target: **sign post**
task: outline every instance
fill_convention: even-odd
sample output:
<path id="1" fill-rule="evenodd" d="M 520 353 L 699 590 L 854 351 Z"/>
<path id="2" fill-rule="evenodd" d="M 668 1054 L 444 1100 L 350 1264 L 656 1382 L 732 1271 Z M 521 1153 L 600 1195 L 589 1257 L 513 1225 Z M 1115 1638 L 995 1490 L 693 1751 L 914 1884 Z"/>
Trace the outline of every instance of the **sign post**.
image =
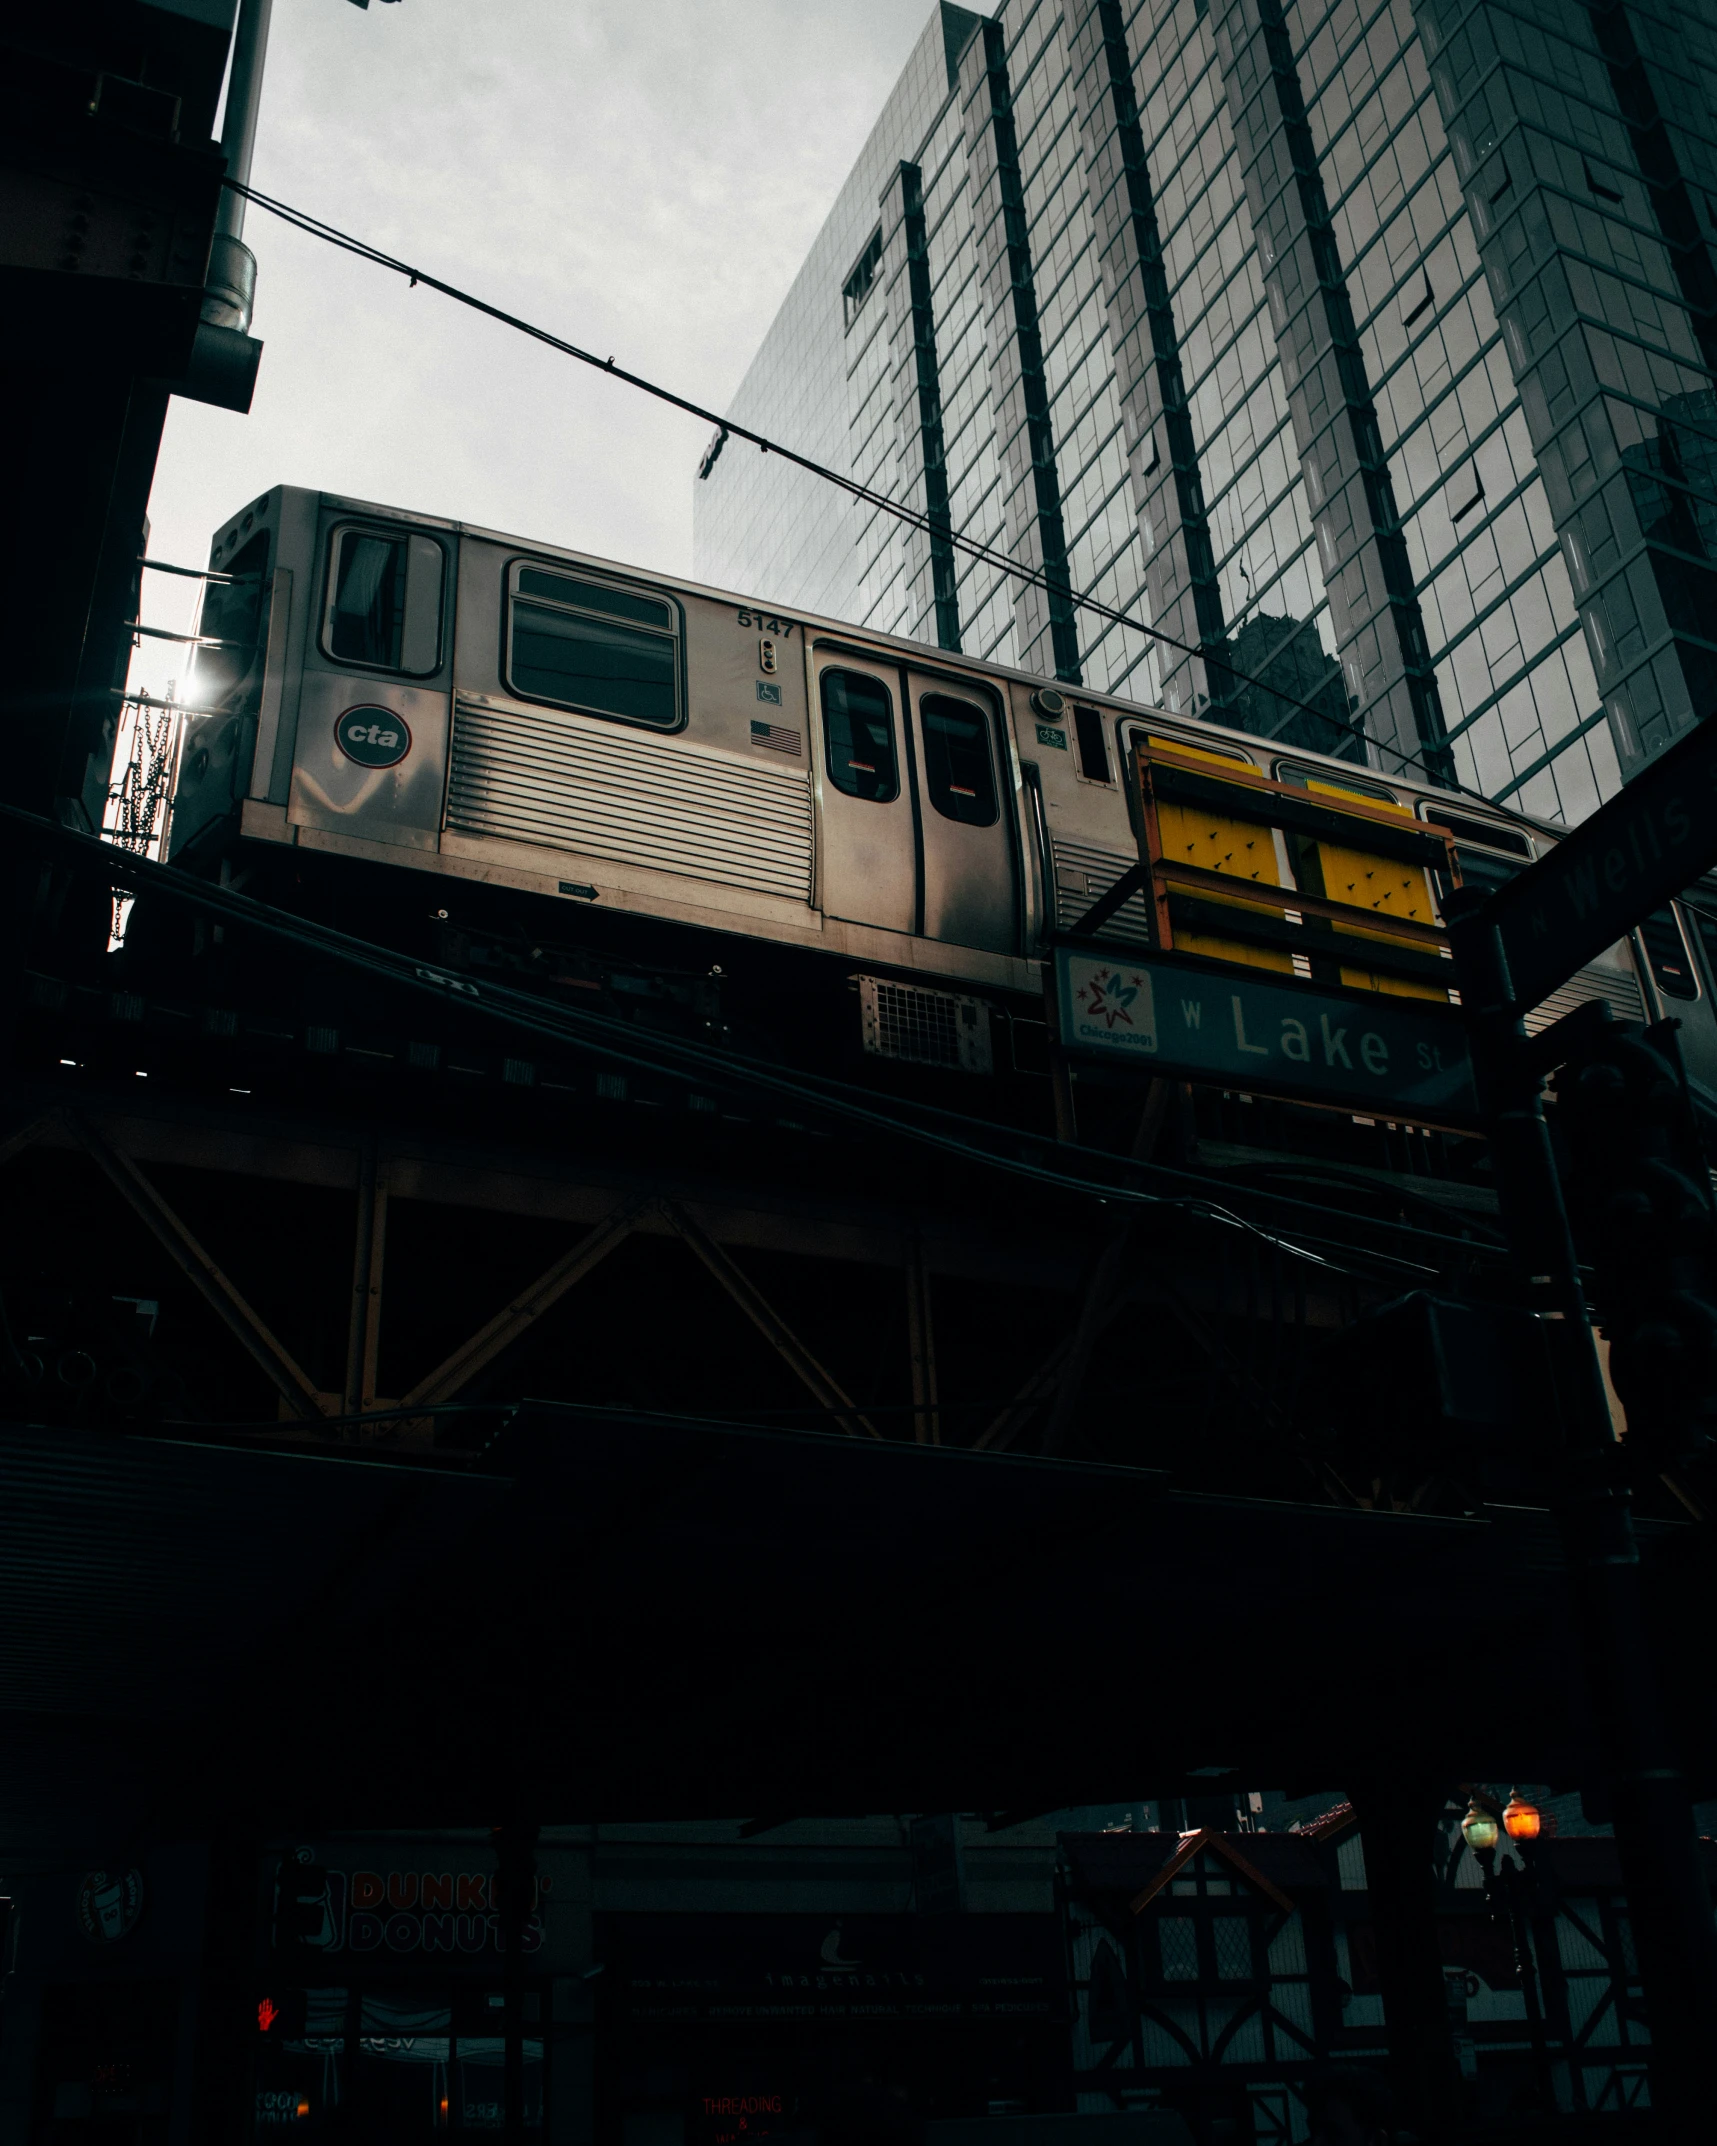
<path id="1" fill-rule="evenodd" d="M 1565 1462 L 1561 1523 L 1583 1640 L 1586 1677 L 1608 1772 L 1616 1840 L 1635 1930 L 1651 2025 L 1650 2092 L 1671 2137 L 1692 2139 L 1707 2114 L 1705 2074 L 1717 2039 L 1717 1939 L 1693 1826 L 1689 1783 L 1678 1767 L 1647 1622 L 1630 1502 L 1541 1100 L 1543 1061 L 1530 1050 L 1521 1015 L 1717 861 L 1717 719 L 1698 726 L 1544 858 L 1485 902 L 1455 900 L 1450 924 L 1481 1109 L 1512 1258 L 1530 1306 L 1575 1332 L 1559 1399 Z"/>

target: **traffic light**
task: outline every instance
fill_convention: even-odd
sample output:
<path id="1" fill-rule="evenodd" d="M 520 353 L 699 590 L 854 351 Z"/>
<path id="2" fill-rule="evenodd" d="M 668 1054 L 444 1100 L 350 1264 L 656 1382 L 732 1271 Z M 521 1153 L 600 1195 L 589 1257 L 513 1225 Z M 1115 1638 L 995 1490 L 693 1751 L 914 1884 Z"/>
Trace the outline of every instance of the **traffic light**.
<path id="1" fill-rule="evenodd" d="M 1650 1028 L 1616 1023 L 1561 1069 L 1553 1084 L 1569 1214 L 1583 1263 L 1591 1269 L 1595 1320 L 1610 1347 L 1610 1379 L 1627 1415 L 1627 1445 L 1657 1471 L 1677 1467 L 1717 1451 L 1717 1215 L 1710 1174 L 1679 1068 L 1673 1022 Z"/>
<path id="2" fill-rule="evenodd" d="M 277 1995 L 264 1995 L 259 1999 L 256 2009 L 256 2021 L 259 2034 L 276 2043 L 303 2039 L 307 2031 L 307 1994 L 303 1989 L 288 1989 L 281 1990 Z"/>

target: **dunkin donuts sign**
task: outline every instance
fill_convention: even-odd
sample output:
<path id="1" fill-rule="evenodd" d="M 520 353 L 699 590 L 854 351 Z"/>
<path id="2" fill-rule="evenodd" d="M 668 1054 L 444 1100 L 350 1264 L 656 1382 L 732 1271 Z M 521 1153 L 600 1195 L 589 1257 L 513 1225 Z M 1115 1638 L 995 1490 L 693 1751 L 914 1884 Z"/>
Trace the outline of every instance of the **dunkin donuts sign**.
<path id="1" fill-rule="evenodd" d="M 301 1889 L 295 1904 L 299 1945 L 326 1954 L 496 1954 L 503 1950 L 502 1927 L 492 1874 L 483 1872 L 432 1870 L 346 1872 L 300 1865 L 305 1878 L 315 1869 L 319 1896 L 313 1904 Z M 537 1876 L 531 1911 L 524 1924 L 522 1948 L 527 1955 L 540 1951 L 545 1939 L 545 1915 L 550 1879 Z"/>

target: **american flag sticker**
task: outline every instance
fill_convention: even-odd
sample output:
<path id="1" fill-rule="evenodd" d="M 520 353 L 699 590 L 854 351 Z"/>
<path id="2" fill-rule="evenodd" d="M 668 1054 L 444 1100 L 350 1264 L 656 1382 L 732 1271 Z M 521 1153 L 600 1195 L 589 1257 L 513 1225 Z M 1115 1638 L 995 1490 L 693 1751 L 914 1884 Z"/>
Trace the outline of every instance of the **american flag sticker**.
<path id="1" fill-rule="evenodd" d="M 750 739 L 753 746 L 774 750 L 798 757 L 801 752 L 801 736 L 795 729 L 752 719 L 750 726 Z"/>

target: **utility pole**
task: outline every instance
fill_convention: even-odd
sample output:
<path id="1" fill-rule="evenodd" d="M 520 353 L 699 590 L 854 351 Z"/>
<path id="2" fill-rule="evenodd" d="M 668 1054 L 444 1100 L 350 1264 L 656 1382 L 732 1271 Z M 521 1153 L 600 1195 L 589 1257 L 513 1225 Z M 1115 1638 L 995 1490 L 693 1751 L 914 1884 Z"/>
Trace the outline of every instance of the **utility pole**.
<path id="1" fill-rule="evenodd" d="M 227 178 L 241 186 L 249 185 L 273 0 L 242 0 L 233 45 L 220 144 Z M 243 241 L 246 202 L 242 195 L 223 187 L 216 209 L 203 320 L 243 332 L 248 330 L 253 308 L 256 268 L 254 256 Z"/>
<path id="2" fill-rule="evenodd" d="M 1699 2140 L 1709 2122 L 1708 2070 L 1717 2038 L 1717 1934 L 1694 1831 L 1689 1784 L 1680 1768 L 1659 1681 L 1623 1460 L 1615 1435 L 1540 1094 L 1547 1053 L 1525 1036 L 1503 933 L 1488 906 L 1471 905 L 1452 921 L 1452 934 L 1500 1206 L 1517 1275 L 1528 1303 L 1560 1333 L 1557 1387 L 1563 1433 L 1562 1531 L 1651 2028 L 1650 2076 L 1653 2105 L 1674 2140 Z"/>

